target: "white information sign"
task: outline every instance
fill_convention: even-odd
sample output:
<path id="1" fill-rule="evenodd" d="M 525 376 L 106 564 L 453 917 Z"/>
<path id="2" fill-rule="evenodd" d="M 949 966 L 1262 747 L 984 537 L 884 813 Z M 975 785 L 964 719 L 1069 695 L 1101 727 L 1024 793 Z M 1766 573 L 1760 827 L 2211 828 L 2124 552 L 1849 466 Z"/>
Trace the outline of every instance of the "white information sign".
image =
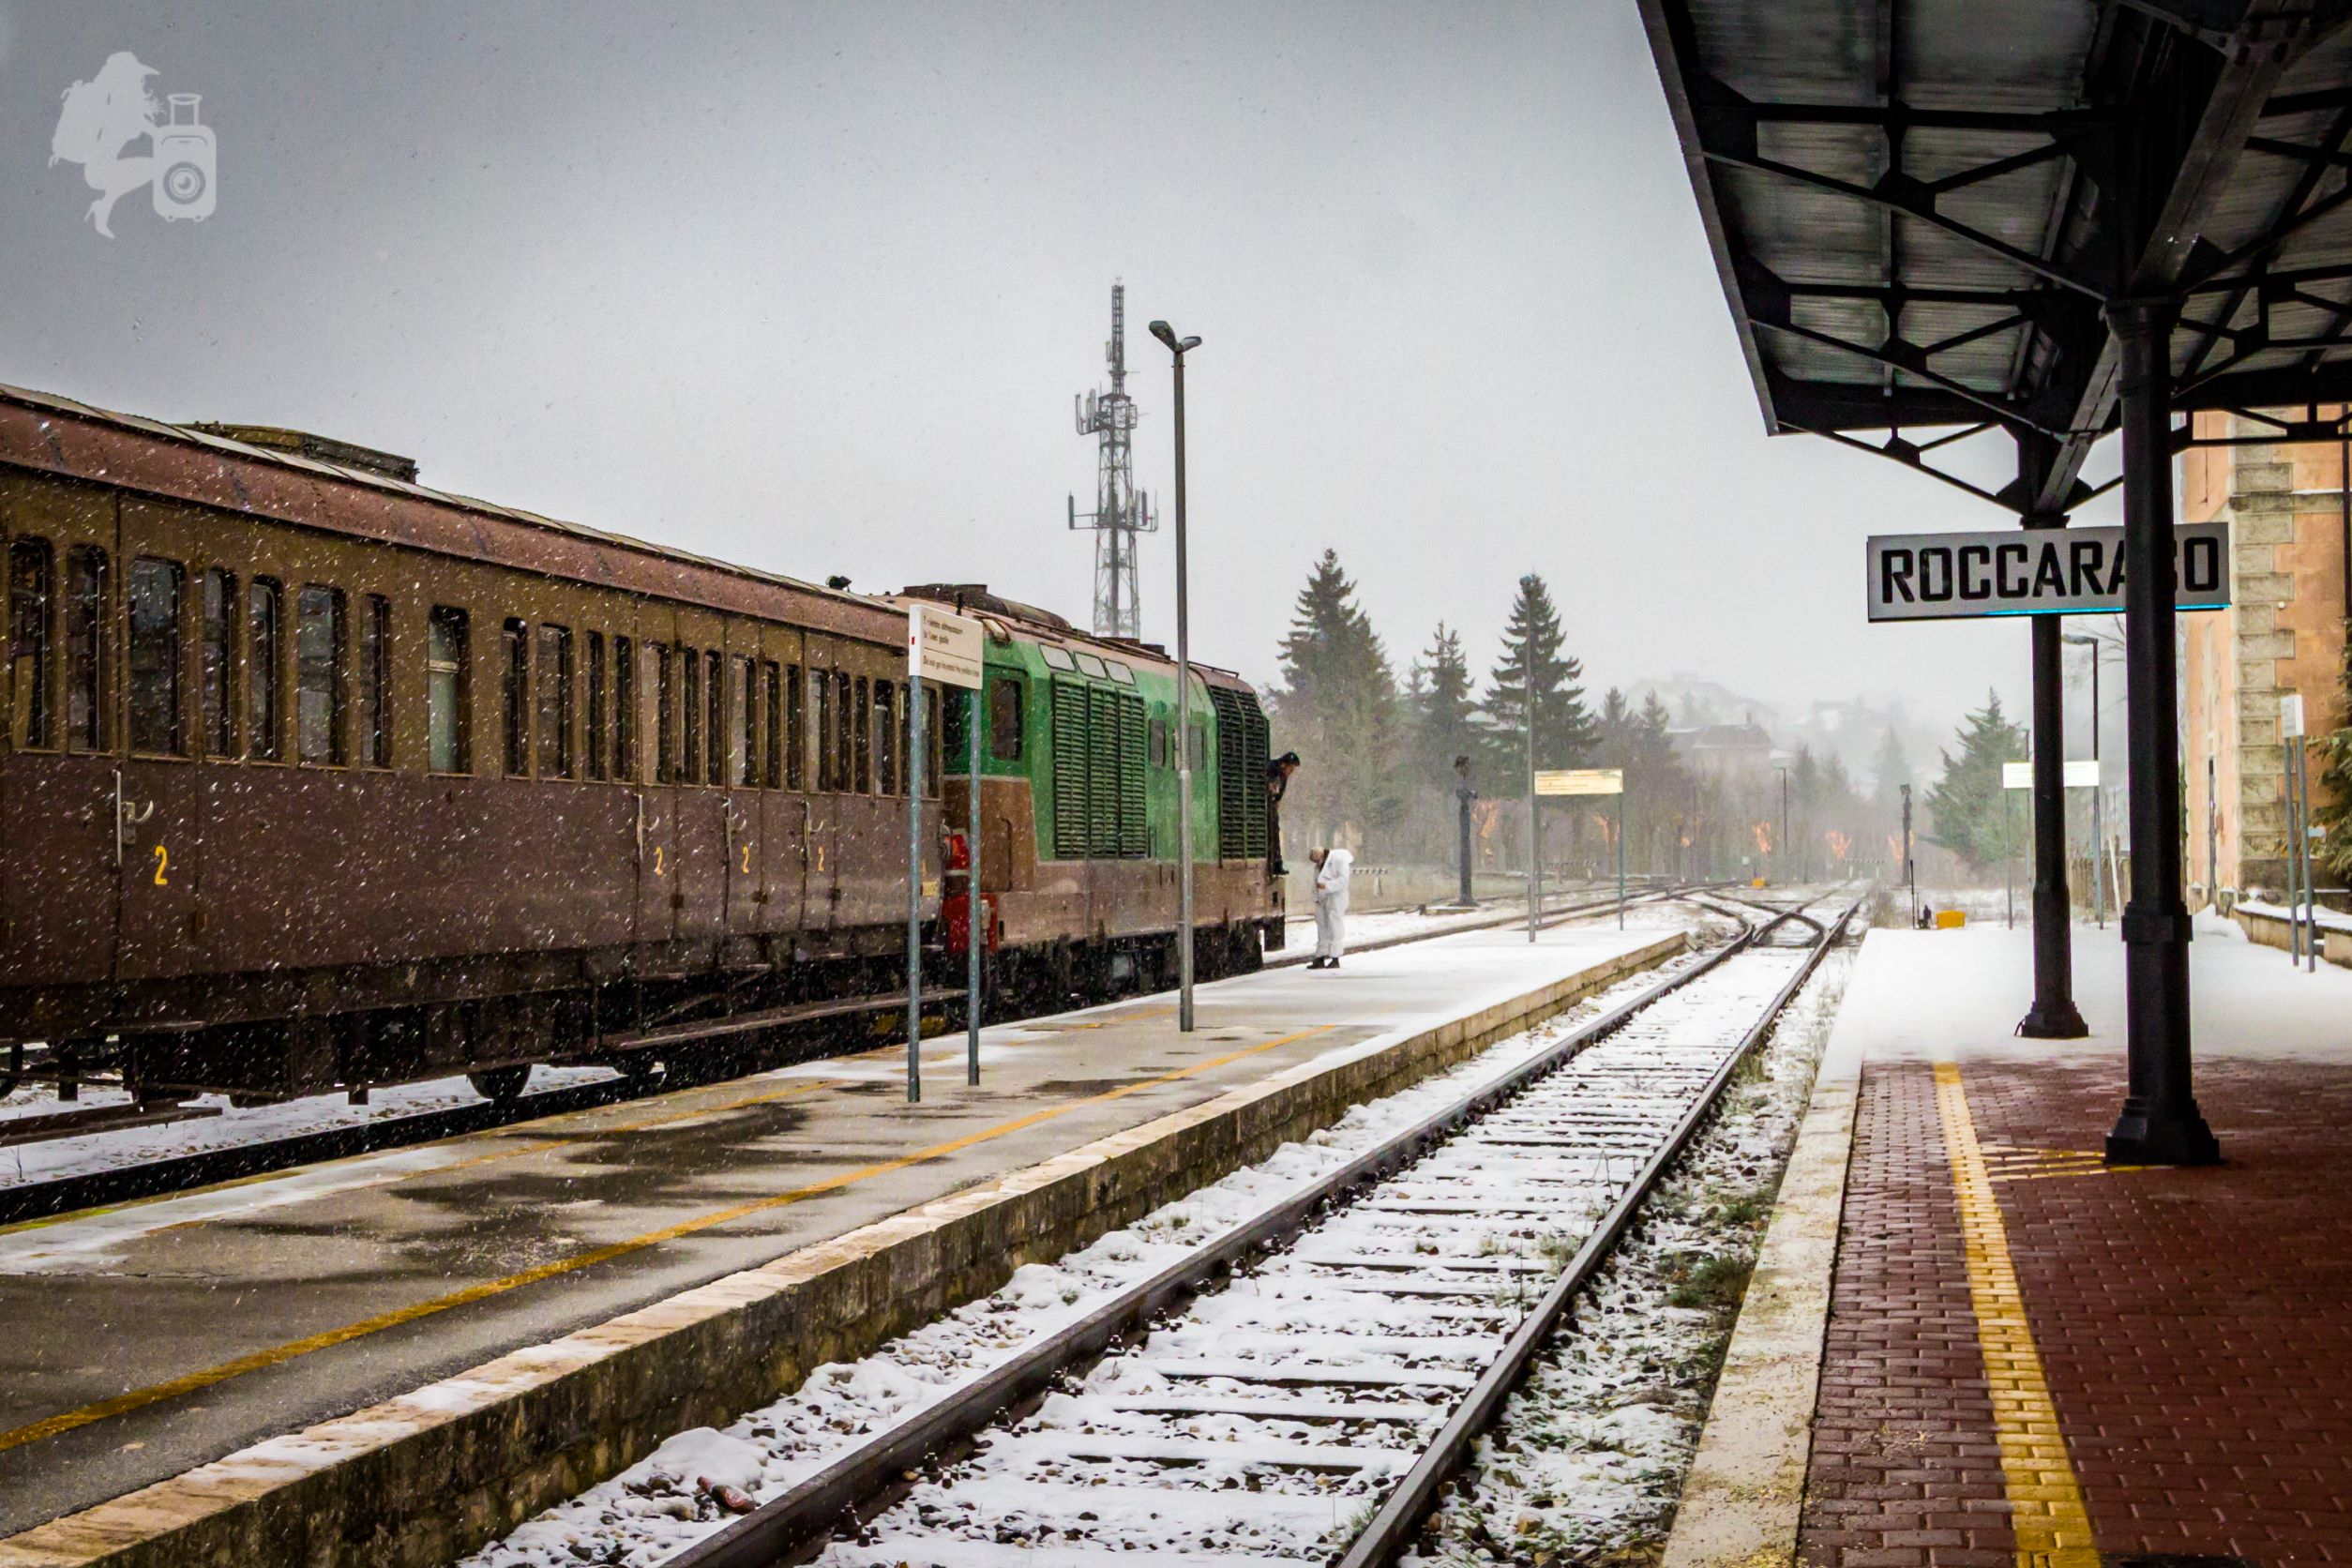
<path id="1" fill-rule="evenodd" d="M 2305 735 L 2303 702 L 2302 696 L 2299 693 L 2283 696 L 2280 700 L 2280 733 L 2282 738 L 2298 738 Z"/>
<path id="2" fill-rule="evenodd" d="M 1613 769 L 1578 769 L 1540 771 L 1535 774 L 1535 792 L 1541 796 L 1613 795 L 1622 793 L 1622 770 Z"/>
<path id="3" fill-rule="evenodd" d="M 983 685 L 983 629 L 980 621 L 934 607 L 918 605 L 909 609 L 909 671 L 912 676 L 974 690 Z"/>
<path id="4" fill-rule="evenodd" d="M 2078 759 L 2066 761 L 2063 766 L 2063 788 L 2096 788 L 2101 780 L 2101 764 L 2098 760 Z M 2029 790 L 2032 786 L 2032 763 L 2028 761 L 2012 761 L 2003 763 L 2003 785 L 2007 790 Z"/>
<path id="5" fill-rule="evenodd" d="M 2119 525 L 2013 531 L 1873 536 L 1866 543 L 1868 620 L 1875 622 L 2009 615 L 2112 612 L 2123 610 L 2123 530 Z M 2226 521 L 2179 526 L 2174 530 L 2175 609 L 2183 611 L 2220 609 L 2230 603 L 2229 533 Z"/>

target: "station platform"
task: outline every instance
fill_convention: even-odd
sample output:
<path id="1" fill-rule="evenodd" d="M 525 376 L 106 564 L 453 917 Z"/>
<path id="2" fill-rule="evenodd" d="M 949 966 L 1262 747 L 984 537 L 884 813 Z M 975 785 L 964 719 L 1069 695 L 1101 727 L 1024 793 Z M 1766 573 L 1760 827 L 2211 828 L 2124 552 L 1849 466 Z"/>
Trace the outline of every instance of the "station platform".
<path id="1" fill-rule="evenodd" d="M 1272 970 L 1199 988 L 1196 1033 L 1179 1034 L 1172 994 L 986 1030 L 980 1088 L 965 1088 L 962 1033 L 927 1041 L 923 1102 L 904 1101 L 904 1045 L 0 1231 L 0 1563 L 445 1560 L 501 1527 L 625 1464 L 670 1431 L 772 1397 L 808 1370 L 998 1284 L 1018 1261 L 1063 1248 L 1342 1115 L 1349 1102 L 1440 1067 L 1686 945 L 1681 922 L 1640 911 L 1628 925 L 1464 933 L 1351 957 L 1340 971 Z M 348 1481 L 301 1490 L 340 1465 Z"/>
<path id="2" fill-rule="evenodd" d="M 2100 1154 L 2125 1092 L 2123 951 L 2113 928 L 2075 930 L 2076 1000 L 2093 1033 L 2080 1042 L 2021 1041 L 2011 1033 L 2031 994 L 2028 930 L 1871 931 L 1851 977 L 1686 1492 L 1666 1564 L 1767 1560 L 1841 1568 L 2340 1563 L 2352 1560 L 2352 974 L 2327 965 L 2310 974 L 2224 923 L 2201 918 L 2191 951 L 2196 1093 L 2225 1162 L 2212 1168 L 2107 1168 Z"/>

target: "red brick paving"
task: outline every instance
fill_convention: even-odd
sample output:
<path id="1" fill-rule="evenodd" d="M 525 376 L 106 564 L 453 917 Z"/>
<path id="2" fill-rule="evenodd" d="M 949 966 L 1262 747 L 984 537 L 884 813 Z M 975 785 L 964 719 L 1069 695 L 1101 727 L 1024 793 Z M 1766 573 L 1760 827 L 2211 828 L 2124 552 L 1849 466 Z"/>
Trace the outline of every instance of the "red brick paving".
<path id="1" fill-rule="evenodd" d="M 2101 1550 L 2234 1556 L 2278 1567 L 2352 1562 L 2352 1069 L 2301 1062 L 2233 1059 L 2201 1065 L 2197 1093 L 2229 1162 L 2220 1168 L 2058 1176 L 1997 1184 L 2013 1259 Z M 1819 1568 L 1917 1568 L 2014 1561 L 1930 1066 L 1892 1063 L 1865 1069 L 1829 1327 L 1800 1556 Z M 1965 1058 L 1962 1076 L 1981 1139 L 1989 1144 L 2093 1149 L 2121 1097 L 2121 1062 L 2108 1049 L 2063 1065 Z"/>

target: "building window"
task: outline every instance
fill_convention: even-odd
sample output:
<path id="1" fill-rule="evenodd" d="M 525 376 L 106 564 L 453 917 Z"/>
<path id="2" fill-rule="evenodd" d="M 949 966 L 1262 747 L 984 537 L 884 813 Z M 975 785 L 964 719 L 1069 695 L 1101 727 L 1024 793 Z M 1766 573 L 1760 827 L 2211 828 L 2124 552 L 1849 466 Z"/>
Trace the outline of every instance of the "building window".
<path id="1" fill-rule="evenodd" d="M 529 739 L 530 722 L 529 700 L 530 647 L 526 622 L 509 617 L 503 626 L 505 653 L 503 685 L 505 772 L 510 776 L 527 776 L 530 763 Z"/>
<path id="2" fill-rule="evenodd" d="M 786 666 L 784 684 L 784 728 L 787 738 L 784 755 L 783 788 L 799 792 L 805 789 L 806 774 L 804 727 L 804 693 L 801 666 Z"/>
<path id="3" fill-rule="evenodd" d="M 586 699 L 585 721 L 586 776 L 593 780 L 607 777 L 607 676 L 604 634 L 595 631 L 585 633 Z"/>
<path id="4" fill-rule="evenodd" d="M 247 589 L 247 659 L 246 681 L 249 733 L 249 755 L 256 761 L 276 761 L 282 760 L 281 647 L 282 636 L 282 595 L 279 583 L 273 579 L 255 578 Z"/>
<path id="5" fill-rule="evenodd" d="M 111 620 L 107 552 L 97 547 L 81 545 L 68 553 L 65 607 L 66 699 L 67 746 L 73 750 L 96 752 L 111 748 L 105 687 L 107 629 Z M 173 610 L 176 616 L 179 568 L 175 564 L 158 562 L 154 565 L 171 568 Z M 177 655 L 177 624 L 171 628 L 173 655 Z M 177 667 L 172 672 L 173 695 L 177 698 Z M 176 736 L 178 720 L 174 717 L 172 731 Z"/>
<path id="6" fill-rule="evenodd" d="M 429 767 L 437 774 L 463 774 L 470 771 L 470 629 L 468 613 L 462 609 L 436 605 L 430 613 L 427 665 L 428 696 Z"/>
<path id="7" fill-rule="evenodd" d="M 9 739 L 16 747 L 45 748 L 53 745 L 51 683 L 53 629 L 51 615 L 53 577 L 53 549 L 45 538 L 19 538 L 8 550 L 8 641 L 12 701 Z"/>
<path id="8" fill-rule="evenodd" d="M 612 768 L 615 778 L 631 781 L 637 776 L 636 736 L 637 730 L 635 646 L 632 638 L 618 635 L 614 639 L 612 750 Z"/>
<path id="9" fill-rule="evenodd" d="M 784 786 L 784 733 L 785 681 L 778 665 L 773 661 L 762 661 L 764 702 L 763 756 L 762 783 L 766 788 L 776 789 Z"/>
<path id="10" fill-rule="evenodd" d="M 374 768 L 388 768 L 393 764 L 390 705 L 391 668 L 391 607 L 384 596 L 366 596 L 360 626 L 361 647 L 359 656 L 360 697 L 359 722 L 362 763 Z"/>
<path id="11" fill-rule="evenodd" d="M 574 648 L 572 633 L 569 627 L 543 624 L 538 627 L 537 673 L 538 774 L 541 778 L 569 778 L 573 776 Z"/>
<path id="12" fill-rule="evenodd" d="M 200 659 L 202 744 L 207 755 L 226 759 L 237 756 L 237 729 L 234 692 L 234 653 L 237 584 L 234 574 L 218 566 L 204 573 L 201 587 L 202 639 Z"/>
<path id="13" fill-rule="evenodd" d="M 343 592 L 327 585 L 307 584 L 297 594 L 296 664 L 297 760 L 309 764 L 343 765 L 348 760 L 344 719 L 348 698 L 349 647 Z"/>
<path id="14" fill-rule="evenodd" d="M 678 653 L 682 672 L 683 745 L 678 776 L 681 782 L 693 783 L 699 779 L 702 751 L 702 660 L 695 650 L 681 647 Z"/>
<path id="15" fill-rule="evenodd" d="M 872 686 L 873 732 L 876 754 L 874 776 L 875 792 L 885 795 L 897 794 L 897 762 L 900 752 L 898 727 L 895 715 L 894 683 L 878 679 Z"/>
<path id="16" fill-rule="evenodd" d="M 851 709 L 852 722 L 847 728 L 853 731 L 851 776 L 847 788 L 859 794 L 870 793 L 873 787 L 873 746 L 869 682 L 867 677 L 856 677 Z"/>
<path id="17" fill-rule="evenodd" d="M 176 562 L 143 556 L 133 561 L 128 580 L 129 716 L 131 750 L 140 753 L 180 756 L 185 750 L 181 708 L 181 605 L 183 567 Z"/>
<path id="18" fill-rule="evenodd" d="M 724 693 L 724 665 L 721 653 L 711 649 L 704 656 L 707 704 L 707 721 L 705 730 L 707 751 L 704 777 L 712 785 L 722 785 L 726 779 L 724 750 L 726 727 Z"/>
<path id="19" fill-rule="evenodd" d="M 673 651 L 667 644 L 655 647 L 656 720 L 657 724 L 656 771 L 657 782 L 668 783 L 676 781 L 677 734 Z"/>
<path id="20" fill-rule="evenodd" d="M 988 693 L 989 701 L 990 751 L 995 761 L 1019 761 L 1023 749 L 1023 701 L 1022 682 L 1007 678 L 990 683 Z"/>

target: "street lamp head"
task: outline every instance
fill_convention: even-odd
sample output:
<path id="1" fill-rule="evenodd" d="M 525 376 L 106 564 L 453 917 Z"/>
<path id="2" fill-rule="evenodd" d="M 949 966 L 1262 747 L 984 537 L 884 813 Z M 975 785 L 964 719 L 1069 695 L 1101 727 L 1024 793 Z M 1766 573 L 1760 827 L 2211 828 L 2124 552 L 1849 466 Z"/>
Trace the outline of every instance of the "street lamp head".
<path id="1" fill-rule="evenodd" d="M 1180 354 L 1200 344 L 1201 339 L 1196 335 L 1179 339 L 1168 322 L 1161 320 L 1154 320 L 1149 324 L 1149 332 L 1173 353 Z"/>

